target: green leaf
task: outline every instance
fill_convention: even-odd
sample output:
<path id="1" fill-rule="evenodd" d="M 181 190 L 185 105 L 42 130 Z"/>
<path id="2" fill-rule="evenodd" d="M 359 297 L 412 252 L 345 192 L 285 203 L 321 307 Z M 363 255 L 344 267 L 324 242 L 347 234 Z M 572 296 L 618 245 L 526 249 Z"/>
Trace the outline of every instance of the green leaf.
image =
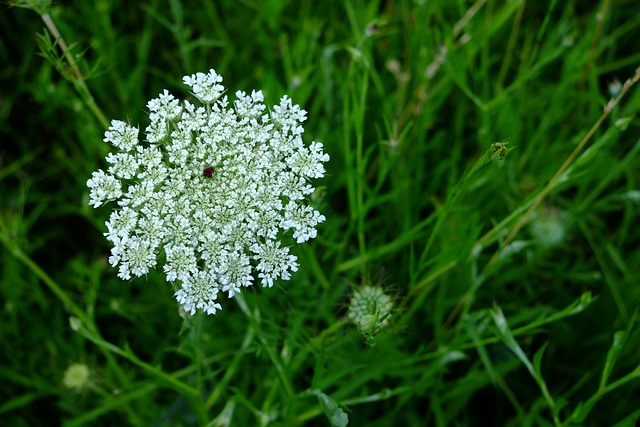
<path id="1" fill-rule="evenodd" d="M 348 422 L 348 415 L 340 408 L 339 404 L 332 399 L 328 395 L 317 389 L 312 391 L 319 400 L 320 404 L 332 427 L 343 427 L 347 426 Z"/>
<path id="2" fill-rule="evenodd" d="M 0 405 L 0 414 L 8 413 L 30 405 L 34 402 L 43 397 L 47 396 L 49 393 L 42 391 L 33 392 L 25 393 L 7 400 Z"/>
<path id="3" fill-rule="evenodd" d="M 500 335 L 502 341 L 523 363 L 537 383 L 545 400 L 553 415 L 555 423 L 558 424 L 559 420 L 557 416 L 559 409 L 547 387 L 546 382 L 541 373 L 541 360 L 547 344 L 544 344 L 534 355 L 533 364 L 529 359 L 515 339 L 509 327 L 504 315 L 499 307 L 495 306 L 491 313 Z"/>
<path id="4" fill-rule="evenodd" d="M 638 409 L 623 419 L 618 422 L 614 425 L 611 427 L 634 427 L 638 425 L 638 420 L 640 420 L 640 409 Z"/>
<path id="5" fill-rule="evenodd" d="M 612 346 L 610 348 L 608 352 L 604 367 L 602 372 L 599 390 L 603 390 L 606 386 L 609 378 L 613 370 L 618 357 L 632 330 L 637 316 L 637 312 L 634 312 L 625 330 L 623 331 L 618 331 L 614 334 Z"/>
<path id="6" fill-rule="evenodd" d="M 535 354 L 533 360 L 533 366 L 534 372 L 536 377 L 542 378 L 541 371 L 541 363 L 544 352 L 548 345 L 548 341 L 542 345 L 542 346 Z"/>

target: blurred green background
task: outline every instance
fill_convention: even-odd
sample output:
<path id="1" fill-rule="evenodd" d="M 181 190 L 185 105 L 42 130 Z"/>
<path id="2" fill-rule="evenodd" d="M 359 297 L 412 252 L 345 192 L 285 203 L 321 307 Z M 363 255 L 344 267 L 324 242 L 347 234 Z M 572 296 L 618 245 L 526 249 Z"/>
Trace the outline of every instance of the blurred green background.
<path id="1" fill-rule="evenodd" d="M 3 4 L 0 14 L 0 338 L 0 424 L 11 426 L 58 425 L 190 426 L 195 425 L 340 425 L 371 426 L 634 425 L 640 416 L 640 329 L 635 325 L 640 297 L 639 163 L 640 137 L 640 86 L 631 84 L 623 99 L 603 117 L 604 104 L 619 95 L 640 64 L 640 2 L 628 0 L 579 1 L 415 0 L 363 1 L 131 1 L 101 0 L 35 3 L 35 10 Z M 230 300 L 216 316 L 181 319 L 172 289 L 159 272 L 126 284 L 106 262 L 110 248 L 102 234 L 110 208 L 90 209 L 86 181 L 103 163 L 109 148 L 102 140 L 107 120 L 118 119 L 147 127 L 146 102 L 166 88 L 179 98 L 190 99 L 181 77 L 213 68 L 222 75 L 230 96 L 237 90 L 261 89 L 269 106 L 286 94 L 308 112 L 304 141 L 321 141 L 332 158 L 311 202 L 327 217 L 314 241 L 292 248 L 302 265 L 292 280 L 270 289 L 251 289 L 236 303 Z M 395 302 L 388 326 L 365 338 L 346 317 L 351 295 L 365 285 L 380 286 Z M 88 379 L 75 388 L 62 381 L 74 363 L 88 367 Z M 75 70 L 44 24 L 54 22 L 79 67 Z M 515 148 L 502 157 L 498 141 Z"/>

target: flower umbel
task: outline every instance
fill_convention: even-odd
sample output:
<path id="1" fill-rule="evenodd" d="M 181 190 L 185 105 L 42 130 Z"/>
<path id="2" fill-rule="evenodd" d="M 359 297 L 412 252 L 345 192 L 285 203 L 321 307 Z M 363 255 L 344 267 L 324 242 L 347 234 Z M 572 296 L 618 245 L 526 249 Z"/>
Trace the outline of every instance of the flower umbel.
<path id="1" fill-rule="evenodd" d="M 393 308 L 393 303 L 391 297 L 387 295 L 381 287 L 364 285 L 352 295 L 347 314 L 347 317 L 357 326 L 358 331 L 369 345 L 373 345 L 387 337 L 381 333 L 382 329 L 386 327 Z"/>
<path id="2" fill-rule="evenodd" d="M 313 142 L 308 146 L 302 142 L 303 126 L 307 113 L 285 96 L 268 112 L 261 91 L 236 92 L 236 99 L 231 105 L 224 93 L 221 76 L 211 69 L 208 74 L 199 73 L 182 78 L 195 97 L 205 105 L 197 106 L 187 101 L 181 102 L 165 91 L 147 104 L 151 123 L 146 129 L 146 142 L 138 141 L 138 129 L 118 120 L 113 120 L 104 140 L 119 150 L 107 156 L 108 168 L 93 173 L 87 184 L 90 189 L 90 205 L 98 207 L 109 201 L 118 201 L 107 223 L 106 239 L 113 243 L 109 263 L 119 269 L 118 276 L 123 279 L 144 275 L 159 264 L 163 267 L 167 280 L 176 284 L 175 298 L 192 315 L 198 309 L 212 315 L 221 308 L 218 298 L 219 293 L 226 293 L 230 298 L 258 279 L 263 286 L 271 287 L 276 279 L 288 280 L 298 266 L 296 256 L 290 254 L 286 241 L 304 242 L 316 236 L 316 226 L 326 218 L 306 203 L 306 197 L 315 191 L 309 180 L 324 177 L 324 165 L 329 159 L 320 142 Z"/>

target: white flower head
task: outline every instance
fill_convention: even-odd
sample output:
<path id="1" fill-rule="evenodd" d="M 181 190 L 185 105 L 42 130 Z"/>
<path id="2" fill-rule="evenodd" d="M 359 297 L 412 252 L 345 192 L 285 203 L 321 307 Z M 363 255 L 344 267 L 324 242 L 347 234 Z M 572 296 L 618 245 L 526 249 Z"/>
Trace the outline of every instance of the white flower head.
<path id="1" fill-rule="evenodd" d="M 115 147 L 125 152 L 131 151 L 138 143 L 138 129 L 127 125 L 125 122 L 117 120 L 112 120 L 110 129 L 105 134 L 104 141 L 110 143 Z"/>
<path id="2" fill-rule="evenodd" d="M 194 95 L 197 99 L 206 104 L 210 104 L 217 100 L 224 91 L 224 86 L 220 84 L 223 80 L 222 76 L 219 75 L 212 69 L 206 74 L 199 72 L 194 75 L 183 77 L 183 83 L 191 87 Z"/>
<path id="3" fill-rule="evenodd" d="M 121 182 L 114 176 L 105 174 L 103 170 L 99 170 L 92 173 L 92 177 L 87 181 L 87 185 L 90 189 L 90 199 L 89 204 L 95 207 L 99 207 L 106 201 L 114 200 L 118 198 L 122 195 Z"/>
<path id="4" fill-rule="evenodd" d="M 166 91 L 147 103 L 150 119 L 143 142 L 138 140 L 138 129 L 118 120 L 113 120 L 103 139 L 119 151 L 107 155 L 108 169 L 95 171 L 86 184 L 90 189 L 90 205 L 98 207 L 109 201 L 116 201 L 104 235 L 113 245 L 109 263 L 119 269 L 118 276 L 125 280 L 144 275 L 159 265 L 177 290 L 174 295 L 184 311 L 193 314 L 199 310 L 211 315 L 222 308 L 218 298 L 224 295 L 231 298 L 256 282 L 271 288 L 276 280 L 289 280 L 298 267 L 296 256 L 291 254 L 288 246 L 293 242 L 302 243 L 317 236 L 316 226 L 326 218 L 307 203 L 314 190 L 311 180 L 323 177 L 328 156 L 318 141 L 305 146 L 302 137 L 306 112 L 285 96 L 271 109 L 267 108 L 261 91 L 237 92 L 235 102 L 227 99 L 221 76 L 211 69 L 208 74 L 200 73 L 184 77 L 183 81 L 202 105 L 181 101 Z"/>

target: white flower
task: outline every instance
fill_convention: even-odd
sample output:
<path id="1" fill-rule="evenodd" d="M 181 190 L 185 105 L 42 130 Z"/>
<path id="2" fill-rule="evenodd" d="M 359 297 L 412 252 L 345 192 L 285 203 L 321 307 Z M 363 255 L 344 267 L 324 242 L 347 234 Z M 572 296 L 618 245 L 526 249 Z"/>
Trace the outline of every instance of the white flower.
<path id="1" fill-rule="evenodd" d="M 109 153 L 107 156 L 106 161 L 112 165 L 108 168 L 108 172 L 118 178 L 130 179 L 135 175 L 138 169 L 137 158 L 129 153 L 116 153 L 118 154 Z"/>
<path id="2" fill-rule="evenodd" d="M 235 250 L 230 252 L 224 251 L 220 260 L 220 266 L 216 269 L 219 275 L 219 279 L 223 286 L 222 290 L 228 293 L 229 299 L 237 293 L 241 292 L 241 287 L 247 287 L 252 285 L 253 278 L 251 275 L 251 266 L 249 261 L 249 257 L 240 251 Z"/>
<path id="3" fill-rule="evenodd" d="M 126 241 L 123 253 L 118 276 L 125 280 L 129 280 L 132 274 L 139 277 L 148 273 L 150 269 L 156 266 L 155 242 L 138 238 L 133 236 Z"/>
<path id="4" fill-rule="evenodd" d="M 166 90 L 158 96 L 159 97 L 148 102 L 147 106 L 152 113 L 156 113 L 157 117 L 169 120 L 174 120 L 179 116 L 182 110 L 178 100 Z M 151 114 L 152 117 L 155 114 Z"/>
<path id="5" fill-rule="evenodd" d="M 125 152 L 133 150 L 138 143 L 138 129 L 127 125 L 125 122 L 117 120 L 112 120 L 110 129 L 105 134 L 104 141 L 110 143 L 117 148 Z"/>
<path id="6" fill-rule="evenodd" d="M 312 143 L 309 148 L 305 147 L 300 137 L 295 139 L 296 151 L 292 156 L 290 160 L 292 171 L 302 176 L 311 178 L 315 178 L 324 176 L 325 169 L 322 163 L 328 161 L 328 155 L 322 152 L 322 144 L 317 142 Z"/>
<path id="7" fill-rule="evenodd" d="M 198 271 L 193 278 L 183 282 L 181 289 L 177 291 L 175 295 L 178 302 L 183 306 L 184 310 L 192 315 L 199 309 L 203 310 L 208 314 L 215 314 L 217 310 L 221 310 L 221 305 L 216 302 L 219 289 L 216 280 L 215 274 L 212 272 Z"/>
<path id="8" fill-rule="evenodd" d="M 89 205 L 93 205 L 95 207 L 99 207 L 106 201 L 114 200 L 118 198 L 122 195 L 121 182 L 114 176 L 105 174 L 103 170 L 99 170 L 92 173 L 92 178 L 87 181 L 87 186 L 91 189 Z"/>
<path id="9" fill-rule="evenodd" d="M 256 244 L 252 245 L 251 250 L 255 253 L 255 257 L 259 262 L 255 269 L 260 272 L 258 277 L 262 279 L 263 286 L 273 287 L 273 279 L 281 278 L 287 280 L 291 277 L 289 271 L 297 271 L 296 256 L 289 254 L 289 247 L 280 248 L 277 242 L 270 240 L 263 244 Z"/>
<path id="10" fill-rule="evenodd" d="M 223 80 L 222 76 L 219 75 L 212 69 L 206 74 L 199 72 L 195 75 L 183 77 L 183 83 L 192 88 L 194 96 L 202 102 L 206 104 L 209 104 L 217 100 L 224 90 L 224 87 L 220 84 Z"/>
<path id="11" fill-rule="evenodd" d="M 181 280 L 182 281 L 189 280 L 190 276 L 194 274 L 198 271 L 197 266 L 197 260 L 193 248 L 182 244 L 168 244 L 165 246 L 166 258 L 166 263 L 164 266 L 164 270 L 169 281 Z"/>
<path id="12" fill-rule="evenodd" d="M 109 220 L 105 223 L 109 232 L 104 234 L 106 235 L 108 240 L 113 240 L 113 236 L 123 237 L 124 236 L 128 236 L 136 226 L 139 217 L 138 212 L 128 207 L 125 207 L 121 209 L 113 211 L 110 216 Z"/>
<path id="13" fill-rule="evenodd" d="M 293 238 L 297 239 L 297 243 L 301 243 L 316 237 L 317 233 L 315 226 L 319 223 L 324 221 L 325 217 L 309 206 L 302 206 L 298 205 L 292 201 L 290 201 L 285 208 L 285 217 L 281 227 L 286 229 L 295 228 L 296 230 L 293 235 Z"/>
<path id="14" fill-rule="evenodd" d="M 95 171 L 87 183 L 90 190 L 90 205 L 97 207 L 109 201 L 117 201 L 106 225 L 106 237 L 113 245 L 108 262 L 119 269 L 118 276 L 125 280 L 144 275 L 160 263 L 168 281 L 174 283 L 175 297 L 187 313 L 194 314 L 198 309 L 212 315 L 222 308 L 218 296 L 225 294 L 230 298 L 258 281 L 265 287 L 272 287 L 276 280 L 289 280 L 298 267 L 297 256 L 290 254 L 290 242 L 302 243 L 317 236 L 316 226 L 326 218 L 307 204 L 307 198 L 315 191 L 310 180 L 323 177 L 328 156 L 318 141 L 306 146 L 302 139 L 306 112 L 285 96 L 270 111 L 264 104 L 262 91 L 236 92 L 236 100 L 231 103 L 225 95 L 221 76 L 211 69 L 208 74 L 200 73 L 184 77 L 183 81 L 204 106 L 181 101 L 166 91 L 147 103 L 151 122 L 145 131 L 145 142 L 138 141 L 138 129 L 118 120 L 113 120 L 103 139 L 120 151 L 107 155 L 108 169 Z"/>

